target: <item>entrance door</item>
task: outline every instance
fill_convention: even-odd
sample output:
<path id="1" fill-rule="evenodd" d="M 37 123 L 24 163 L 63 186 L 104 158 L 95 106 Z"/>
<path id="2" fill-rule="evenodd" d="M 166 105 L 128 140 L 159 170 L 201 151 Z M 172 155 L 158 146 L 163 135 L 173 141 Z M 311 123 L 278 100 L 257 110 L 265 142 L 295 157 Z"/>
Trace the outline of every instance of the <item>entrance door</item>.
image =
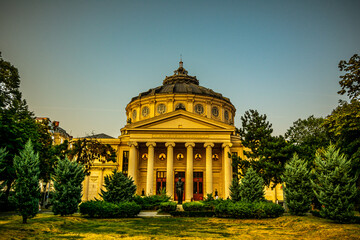
<path id="1" fill-rule="evenodd" d="M 175 176 L 174 189 L 174 201 L 177 201 L 178 199 L 178 197 L 176 193 L 176 182 L 178 181 L 179 177 L 181 177 L 181 181 L 184 182 L 184 188 L 183 197 L 183 201 L 185 201 L 185 172 L 175 172 Z"/>
<path id="2" fill-rule="evenodd" d="M 193 175 L 193 197 L 195 201 L 198 200 L 203 200 L 203 172 L 194 172 Z"/>
<path id="3" fill-rule="evenodd" d="M 156 184 L 156 194 L 158 195 L 163 191 L 165 191 L 166 187 L 166 172 L 164 171 L 157 171 Z"/>

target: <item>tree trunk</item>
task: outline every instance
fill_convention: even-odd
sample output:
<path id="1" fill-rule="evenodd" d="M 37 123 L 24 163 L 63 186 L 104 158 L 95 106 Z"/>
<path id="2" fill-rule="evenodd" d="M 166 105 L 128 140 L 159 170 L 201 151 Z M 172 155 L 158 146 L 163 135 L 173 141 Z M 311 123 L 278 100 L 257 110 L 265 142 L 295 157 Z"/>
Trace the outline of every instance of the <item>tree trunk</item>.
<path id="1" fill-rule="evenodd" d="M 23 216 L 25 215 L 21 216 L 23 217 L 23 224 L 26 224 L 27 222 L 27 216 Z"/>

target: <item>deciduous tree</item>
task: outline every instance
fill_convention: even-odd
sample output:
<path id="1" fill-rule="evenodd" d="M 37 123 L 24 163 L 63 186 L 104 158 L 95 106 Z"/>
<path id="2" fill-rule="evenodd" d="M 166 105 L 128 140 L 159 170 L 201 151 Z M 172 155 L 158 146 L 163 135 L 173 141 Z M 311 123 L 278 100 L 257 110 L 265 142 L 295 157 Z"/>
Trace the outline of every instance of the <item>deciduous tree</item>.
<path id="1" fill-rule="evenodd" d="M 353 100 L 360 100 L 360 57 L 358 54 L 354 54 L 349 60 L 348 62 L 343 60 L 339 62 L 339 67 L 340 71 L 344 71 L 346 73 L 343 75 L 339 77 L 342 79 L 339 83 L 342 89 L 338 92 L 338 93 L 342 95 L 346 93 L 347 93 L 348 97 Z"/>

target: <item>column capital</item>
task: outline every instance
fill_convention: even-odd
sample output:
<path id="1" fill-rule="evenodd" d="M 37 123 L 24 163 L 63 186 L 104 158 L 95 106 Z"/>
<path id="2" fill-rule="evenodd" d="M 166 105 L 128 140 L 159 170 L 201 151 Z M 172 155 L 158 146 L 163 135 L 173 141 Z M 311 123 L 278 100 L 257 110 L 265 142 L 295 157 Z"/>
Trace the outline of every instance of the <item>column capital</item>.
<path id="1" fill-rule="evenodd" d="M 146 145 L 148 147 L 152 146 L 153 147 L 157 146 L 156 145 L 156 143 L 154 142 L 147 142 Z"/>
<path id="2" fill-rule="evenodd" d="M 175 147 L 175 143 L 173 142 L 168 142 L 164 144 L 166 145 L 164 146 L 169 147 Z"/>
<path id="3" fill-rule="evenodd" d="M 224 143 L 222 144 L 222 148 L 229 147 L 229 148 L 232 147 L 233 144 L 230 142 L 226 143 Z"/>
<path id="4" fill-rule="evenodd" d="M 137 147 L 138 145 L 138 143 L 133 141 L 132 142 L 128 142 L 128 146 L 132 147 L 131 146 Z"/>
<path id="5" fill-rule="evenodd" d="M 190 143 L 185 143 L 185 146 L 186 148 L 191 147 L 195 147 L 195 143 L 193 142 L 188 142 Z"/>
<path id="6" fill-rule="evenodd" d="M 205 148 L 209 147 L 213 148 L 214 147 L 214 143 L 210 142 L 206 142 L 205 144 L 204 142 L 204 146 Z"/>

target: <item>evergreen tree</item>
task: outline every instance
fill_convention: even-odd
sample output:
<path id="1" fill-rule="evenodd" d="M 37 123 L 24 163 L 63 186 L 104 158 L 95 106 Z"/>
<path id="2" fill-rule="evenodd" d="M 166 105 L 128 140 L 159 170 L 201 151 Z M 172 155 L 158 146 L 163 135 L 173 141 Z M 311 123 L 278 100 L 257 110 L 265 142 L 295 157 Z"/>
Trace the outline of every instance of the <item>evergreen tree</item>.
<path id="1" fill-rule="evenodd" d="M 255 202 L 264 200 L 264 180 L 259 176 L 257 174 L 251 167 L 246 171 L 244 178 L 242 180 L 241 178 L 240 186 L 239 188 L 241 201 L 251 202 Z"/>
<path id="2" fill-rule="evenodd" d="M 85 177 L 84 167 L 80 164 L 75 161 L 71 161 L 66 157 L 63 159 L 59 159 L 53 178 L 55 191 L 53 199 L 53 206 L 52 210 L 56 216 L 56 214 L 59 214 L 62 216 L 72 214 L 77 212 L 79 203 L 81 202 L 82 192 L 82 183 Z"/>
<path id="3" fill-rule="evenodd" d="M 234 177 L 232 181 L 232 183 L 230 187 L 230 197 L 233 201 L 237 201 L 236 202 L 241 200 L 240 195 L 240 188 L 239 179 L 236 177 Z"/>
<path id="4" fill-rule="evenodd" d="M 39 200 L 40 196 L 39 177 L 40 173 L 39 164 L 39 155 L 34 153 L 33 147 L 30 139 L 25 145 L 25 148 L 20 152 L 19 156 L 15 156 L 14 161 L 14 168 L 16 173 L 15 188 L 14 186 L 15 194 L 15 200 L 17 209 L 23 218 L 23 223 L 27 223 L 27 219 L 34 217 L 38 213 L 39 209 Z"/>
<path id="5" fill-rule="evenodd" d="M 355 177 L 351 176 L 351 163 L 343 154 L 339 154 L 339 150 L 336 149 L 334 145 L 330 145 L 326 150 L 318 151 L 315 157 L 315 173 L 316 179 L 312 183 L 316 197 L 322 205 L 320 213 L 323 217 L 331 219 L 340 222 L 347 222 L 351 220 L 353 216 L 354 202 L 356 195 Z"/>
<path id="6" fill-rule="evenodd" d="M 312 197 L 312 189 L 310 179 L 310 171 L 307 162 L 304 160 L 299 158 L 296 152 L 293 157 L 285 166 L 285 170 L 282 178 L 286 185 L 285 189 L 286 203 L 289 210 L 291 214 L 298 215 L 303 215 L 310 210 L 310 205 Z"/>
<path id="7" fill-rule="evenodd" d="M 102 188 L 100 196 L 104 199 L 102 200 L 113 203 L 117 203 L 125 201 L 129 201 L 133 200 L 133 198 L 136 192 L 136 186 L 133 181 L 132 178 L 128 178 L 121 172 L 117 172 L 116 168 L 111 175 L 107 175 L 104 180 L 105 183 L 104 186 L 106 190 L 105 192 Z"/>

